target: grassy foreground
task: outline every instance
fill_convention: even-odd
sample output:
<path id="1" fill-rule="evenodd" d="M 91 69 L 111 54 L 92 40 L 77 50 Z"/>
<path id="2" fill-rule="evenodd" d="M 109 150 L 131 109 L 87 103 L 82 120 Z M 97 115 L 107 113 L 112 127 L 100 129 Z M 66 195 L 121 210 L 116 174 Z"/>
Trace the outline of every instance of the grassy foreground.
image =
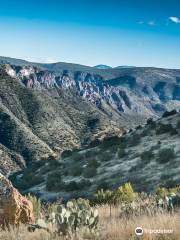
<path id="1" fill-rule="evenodd" d="M 107 205 L 98 207 L 100 219 L 99 229 L 94 233 L 90 233 L 83 229 L 74 236 L 72 236 L 71 240 L 79 240 L 83 239 L 96 240 L 134 240 L 138 239 L 147 240 L 180 240 L 180 214 L 179 210 L 171 214 L 167 212 L 159 213 L 152 215 L 131 216 L 127 218 L 119 215 L 119 209 L 116 207 L 112 207 L 110 217 L 110 207 Z M 12 228 L 8 231 L 0 231 L 0 239 L 5 240 L 53 240 L 70 239 L 69 237 L 65 238 L 49 233 L 43 230 L 37 230 L 32 233 L 27 231 L 27 227 L 22 225 L 18 228 Z M 145 230 L 143 236 L 139 237 L 135 235 L 135 227 L 141 227 Z M 145 232 L 149 230 L 157 230 L 168 231 L 171 233 L 151 233 Z"/>

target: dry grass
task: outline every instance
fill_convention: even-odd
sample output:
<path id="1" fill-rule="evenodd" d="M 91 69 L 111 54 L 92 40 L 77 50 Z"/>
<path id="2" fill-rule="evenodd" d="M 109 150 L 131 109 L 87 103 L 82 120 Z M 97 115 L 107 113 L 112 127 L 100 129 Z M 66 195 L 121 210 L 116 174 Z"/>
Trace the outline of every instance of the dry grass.
<path id="1" fill-rule="evenodd" d="M 103 239 L 116 240 L 127 240 L 138 239 L 135 234 L 135 227 L 141 227 L 145 230 L 145 229 L 150 230 L 171 230 L 174 232 L 165 234 L 145 233 L 143 235 L 142 240 L 163 240 L 167 239 L 180 240 L 180 216 L 179 211 L 171 215 L 168 213 L 159 213 L 153 216 L 149 216 L 145 215 L 136 217 L 137 216 L 132 216 L 129 218 L 124 217 L 120 218 L 118 213 L 120 212 L 118 208 L 113 208 L 111 218 L 110 215 L 109 206 L 105 206 L 100 208 L 99 207 L 100 220 L 100 224 L 102 227 L 102 231 Z"/>
<path id="2" fill-rule="evenodd" d="M 96 234 L 90 233 L 85 232 L 85 230 L 81 230 L 77 236 L 73 236 L 72 239 L 75 240 L 89 239 L 94 240 L 134 240 L 138 239 L 147 240 L 180 240 L 180 212 L 178 211 L 171 215 L 167 212 L 163 213 L 157 213 L 156 215 L 150 216 L 145 215 L 143 216 L 131 216 L 130 218 L 124 217 L 119 217 L 119 208 L 112 208 L 111 217 L 110 215 L 110 211 L 108 206 L 104 206 L 98 208 L 100 216 L 100 229 Z M 20 226 L 19 229 L 15 228 L 15 229 L 12 228 L 8 231 L 4 231 L 0 232 L 0 240 L 60 240 L 64 239 L 63 237 L 55 236 L 46 232 L 42 230 L 38 230 L 33 233 L 28 232 L 26 226 Z M 146 229 L 151 230 L 172 230 L 172 233 L 160 234 L 150 233 L 145 233 Z M 144 235 L 138 238 L 135 234 L 135 227 L 142 227 L 144 230 Z"/>

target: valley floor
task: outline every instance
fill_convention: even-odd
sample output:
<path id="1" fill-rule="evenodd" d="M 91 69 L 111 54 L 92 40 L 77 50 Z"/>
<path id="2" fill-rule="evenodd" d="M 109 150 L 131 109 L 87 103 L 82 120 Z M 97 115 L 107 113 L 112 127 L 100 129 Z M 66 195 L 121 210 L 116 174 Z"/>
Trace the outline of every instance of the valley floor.
<path id="1" fill-rule="evenodd" d="M 135 227 L 142 227 L 144 231 L 144 235 L 140 237 L 140 239 L 144 240 L 180 240 L 180 213 L 177 209 L 172 215 L 166 212 L 160 213 L 153 215 L 145 215 L 137 217 L 138 216 L 132 216 L 128 218 L 119 215 L 119 209 L 114 207 L 111 210 L 111 217 L 110 214 L 110 207 L 108 206 L 98 207 L 98 209 L 100 216 L 100 226 L 99 230 L 95 233 L 88 233 L 82 230 L 76 236 L 72 236 L 72 238 L 65 238 L 58 236 L 53 235 L 42 230 L 37 230 L 32 233 L 28 232 L 26 227 L 22 225 L 17 229 L 10 229 L 10 231 L 0 231 L 0 239 L 7 240 L 62 240 L 66 239 L 79 240 L 85 239 L 94 240 L 134 240 L 139 239 L 136 235 L 135 234 Z M 166 231 L 166 233 L 155 233 L 155 231 Z"/>

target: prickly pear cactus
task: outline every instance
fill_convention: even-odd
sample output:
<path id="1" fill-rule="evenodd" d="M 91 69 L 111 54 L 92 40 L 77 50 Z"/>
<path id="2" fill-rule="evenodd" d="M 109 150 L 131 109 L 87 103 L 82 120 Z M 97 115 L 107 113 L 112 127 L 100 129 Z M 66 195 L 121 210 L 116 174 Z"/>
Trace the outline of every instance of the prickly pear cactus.
<path id="1" fill-rule="evenodd" d="M 70 235 L 75 232 L 82 227 L 86 227 L 90 230 L 97 228 L 98 221 L 99 219 L 98 215 L 98 211 L 95 209 L 91 208 L 88 201 L 83 199 L 77 199 L 79 200 L 75 200 L 67 202 L 66 205 L 62 205 L 58 206 L 57 211 L 55 215 L 55 218 L 58 230 L 58 233 L 62 233 L 64 235 Z"/>

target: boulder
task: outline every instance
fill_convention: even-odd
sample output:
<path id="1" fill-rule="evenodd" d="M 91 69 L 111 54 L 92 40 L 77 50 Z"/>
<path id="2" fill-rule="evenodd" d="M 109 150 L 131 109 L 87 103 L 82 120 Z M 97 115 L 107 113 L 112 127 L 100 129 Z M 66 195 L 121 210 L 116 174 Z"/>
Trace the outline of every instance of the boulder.
<path id="1" fill-rule="evenodd" d="M 0 173 L 0 226 L 4 227 L 10 225 L 18 225 L 21 223 L 25 224 L 34 223 L 33 208 L 32 203 L 24 197 L 14 188 L 12 184 L 5 176 Z"/>

